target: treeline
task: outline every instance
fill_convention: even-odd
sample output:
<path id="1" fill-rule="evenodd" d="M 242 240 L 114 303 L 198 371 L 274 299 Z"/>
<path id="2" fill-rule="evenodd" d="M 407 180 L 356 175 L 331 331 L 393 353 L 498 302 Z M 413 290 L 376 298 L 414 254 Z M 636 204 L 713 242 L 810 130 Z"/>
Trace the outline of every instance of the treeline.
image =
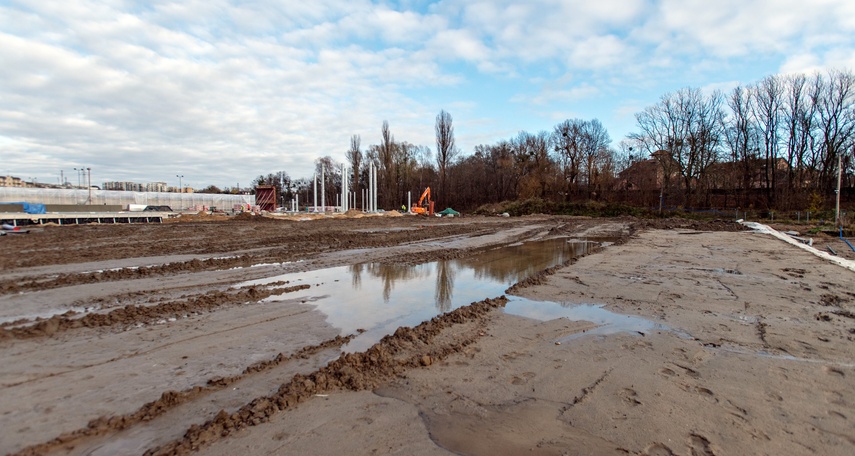
<path id="1" fill-rule="evenodd" d="M 832 71 L 824 74 L 771 76 L 748 86 L 704 94 L 699 88 L 686 88 L 662 95 L 657 103 L 636 114 L 637 131 L 614 146 L 609 133 L 598 119 L 568 119 L 540 132 L 521 131 L 513 137 L 475 147 L 471 154 L 462 154 L 455 143 L 452 115 L 441 110 L 435 122 L 436 149 L 396 140 L 387 121 L 380 128 L 380 142 L 363 148 L 359 135 L 352 136 L 346 158 L 357 208 L 362 207 L 362 191 L 367 188 L 369 167 L 372 162 L 378 170 L 379 206 L 386 209 L 400 208 L 412 191 L 413 203 L 424 188 L 430 186 L 439 209 L 447 206 L 469 211 L 482 205 L 533 198 L 564 203 L 594 201 L 652 207 L 659 205 L 688 208 L 746 208 L 787 210 L 820 209 L 833 204 L 839 162 L 844 170 L 843 188 L 852 195 L 855 145 L 855 77 L 851 71 Z M 291 179 L 285 172 L 259 176 L 253 184 L 277 185 L 286 201 L 299 194 L 302 204 L 312 201 L 312 178 Z M 336 205 L 341 183 L 341 164 L 326 156 L 315 161 L 318 177 L 324 169 L 327 205 Z"/>

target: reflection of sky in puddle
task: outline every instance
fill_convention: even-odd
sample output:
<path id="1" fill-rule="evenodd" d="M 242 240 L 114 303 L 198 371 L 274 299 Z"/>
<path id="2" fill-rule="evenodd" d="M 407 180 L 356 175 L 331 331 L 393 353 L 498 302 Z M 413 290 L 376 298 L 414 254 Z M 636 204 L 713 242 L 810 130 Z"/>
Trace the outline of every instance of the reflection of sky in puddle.
<path id="1" fill-rule="evenodd" d="M 631 332 L 646 334 L 656 331 L 672 331 L 667 326 L 636 316 L 618 314 L 604 309 L 602 305 L 561 303 L 532 301 L 524 298 L 510 297 L 510 301 L 505 305 L 505 313 L 541 320 L 550 320 L 563 317 L 572 320 L 582 320 L 591 322 L 600 326 L 593 329 L 564 337 L 557 340 L 559 342 L 566 342 L 580 337 L 594 335 L 608 335 L 623 332 Z"/>
<path id="2" fill-rule="evenodd" d="M 290 286 L 308 283 L 312 288 L 266 299 L 269 304 L 280 300 L 300 299 L 310 302 L 326 315 L 329 323 L 349 335 L 362 328 L 366 331 L 345 347 L 346 352 L 365 350 L 385 335 L 390 334 L 401 326 L 414 326 L 435 316 L 473 302 L 502 295 L 507 287 L 540 271 L 586 253 L 592 243 L 554 239 L 527 243 L 490 250 L 469 258 L 412 265 L 369 263 L 271 277 L 243 283 L 238 286 L 263 285 L 286 280 Z M 584 334 L 608 334 L 619 331 L 637 331 L 646 332 L 664 327 L 644 319 L 613 314 L 597 306 L 563 306 L 556 303 L 531 301 L 513 297 L 505 311 L 509 313 L 542 319 L 566 318 L 587 320 L 605 325 Z"/>

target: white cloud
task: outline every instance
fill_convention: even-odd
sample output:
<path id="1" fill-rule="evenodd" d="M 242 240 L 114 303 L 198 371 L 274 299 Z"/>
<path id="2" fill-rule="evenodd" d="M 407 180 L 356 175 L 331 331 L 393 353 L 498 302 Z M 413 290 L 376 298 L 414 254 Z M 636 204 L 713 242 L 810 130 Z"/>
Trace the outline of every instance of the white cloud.
<path id="1" fill-rule="evenodd" d="M 524 103 L 543 113 L 577 112 L 581 101 L 612 99 L 625 90 L 637 91 L 671 81 L 693 79 L 678 84 L 723 87 L 743 77 L 728 68 L 759 58 L 771 60 L 784 72 L 855 66 L 855 3 L 844 0 L 759 0 L 754 2 L 687 0 L 535 0 L 523 3 L 509 0 L 445 0 L 418 8 L 372 0 L 266 1 L 199 0 L 142 2 L 81 0 L 73 2 L 48 0 L 0 6 L 0 151 L 8 165 L 27 175 L 38 169 L 31 157 L 50 162 L 51 172 L 89 164 L 115 180 L 182 174 L 208 176 L 205 183 L 226 184 L 237 174 L 245 181 L 265 170 L 284 168 L 296 176 L 306 175 L 315 157 L 328 154 L 340 159 L 352 133 L 363 134 L 363 144 L 379 141 L 379 123 L 388 118 L 398 138 L 431 145 L 435 104 L 462 106 L 467 117 L 493 120 L 497 133 L 516 129 L 483 106 L 517 112 Z M 470 97 L 464 89 L 490 85 L 505 88 L 498 101 Z M 449 89 L 461 89 L 462 99 L 449 101 L 443 98 Z M 612 101 L 609 113 L 625 116 L 621 103 Z M 579 113 L 584 118 L 607 115 Z M 478 130 L 479 141 L 489 134 Z"/>

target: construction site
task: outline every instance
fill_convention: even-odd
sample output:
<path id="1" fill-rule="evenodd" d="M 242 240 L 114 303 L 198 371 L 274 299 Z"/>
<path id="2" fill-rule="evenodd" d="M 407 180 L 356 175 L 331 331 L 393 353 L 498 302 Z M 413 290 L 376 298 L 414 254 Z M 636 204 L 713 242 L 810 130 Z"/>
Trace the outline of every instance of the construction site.
<path id="1" fill-rule="evenodd" d="M 189 211 L 151 223 L 29 224 L 27 236 L 3 236 L 0 276 L 0 361 L 3 365 L 0 452 L 17 455 L 342 454 L 497 455 L 622 454 L 655 455 L 794 454 L 851 455 L 855 450 L 852 421 L 855 416 L 855 252 L 844 239 L 801 225 L 769 225 L 733 220 L 602 218 L 538 215 L 441 217 L 429 187 L 399 211 L 378 211 L 369 192 L 358 209 L 349 201 L 332 208 L 293 203 L 279 211 L 275 190 L 259 188 L 251 205 L 259 209 L 231 215 Z"/>

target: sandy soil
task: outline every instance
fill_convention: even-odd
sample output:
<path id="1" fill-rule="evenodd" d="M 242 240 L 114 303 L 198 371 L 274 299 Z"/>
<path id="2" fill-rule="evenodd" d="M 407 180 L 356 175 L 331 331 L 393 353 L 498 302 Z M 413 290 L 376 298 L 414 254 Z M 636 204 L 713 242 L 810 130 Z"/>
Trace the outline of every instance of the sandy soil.
<path id="1" fill-rule="evenodd" d="M 0 265 L 0 377 L 0 450 L 5 454 L 289 454 L 841 454 L 855 453 L 855 273 L 767 236 L 748 232 L 730 223 L 537 217 L 430 219 L 403 217 L 298 221 L 261 219 L 196 221 L 161 225 L 50 227 L 2 240 L 4 260 Z M 516 296 L 563 306 L 586 303 L 649 321 L 651 330 L 609 333 L 596 323 L 559 318 L 533 319 L 517 315 L 518 302 L 495 297 L 441 315 L 414 328 L 400 328 L 365 352 L 341 355 L 341 348 L 354 334 L 341 334 L 310 301 L 288 297 L 307 285 L 236 286 L 248 280 L 366 261 L 412 263 L 459 257 L 522 240 L 554 236 L 621 236 L 621 241 L 513 287 Z"/>

